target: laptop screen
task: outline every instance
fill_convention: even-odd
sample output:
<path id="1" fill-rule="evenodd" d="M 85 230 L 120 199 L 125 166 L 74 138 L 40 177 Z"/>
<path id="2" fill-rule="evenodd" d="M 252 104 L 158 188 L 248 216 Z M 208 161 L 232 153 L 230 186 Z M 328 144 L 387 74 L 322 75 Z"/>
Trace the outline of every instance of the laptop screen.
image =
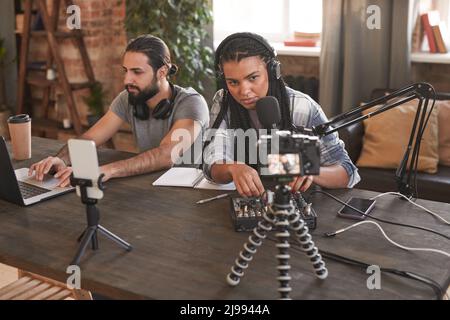
<path id="1" fill-rule="evenodd" d="M 7 147 L 6 142 L 3 136 L 0 136 L 0 170 L 1 174 L 0 185 L 0 198 L 14 203 L 22 205 L 23 201 L 14 170 L 10 158 Z"/>

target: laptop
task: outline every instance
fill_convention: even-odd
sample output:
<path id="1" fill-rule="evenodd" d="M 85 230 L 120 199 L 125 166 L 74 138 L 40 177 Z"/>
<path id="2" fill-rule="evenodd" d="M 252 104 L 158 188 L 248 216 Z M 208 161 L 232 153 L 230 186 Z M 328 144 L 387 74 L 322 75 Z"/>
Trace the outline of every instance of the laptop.
<path id="1" fill-rule="evenodd" d="M 19 205 L 28 206 L 72 191 L 76 188 L 70 186 L 68 187 L 57 187 L 59 180 L 50 175 L 46 175 L 43 181 L 38 181 L 34 179 L 34 175 L 30 177 L 28 175 L 28 168 L 23 168 L 14 170 L 11 162 L 4 137 L 0 136 L 0 199 L 2 199 Z"/>

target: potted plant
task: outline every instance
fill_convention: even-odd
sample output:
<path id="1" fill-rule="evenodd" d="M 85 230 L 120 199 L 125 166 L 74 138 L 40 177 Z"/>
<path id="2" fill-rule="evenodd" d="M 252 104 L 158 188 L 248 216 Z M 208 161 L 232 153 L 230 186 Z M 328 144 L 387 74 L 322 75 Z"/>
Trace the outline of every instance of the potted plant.
<path id="1" fill-rule="evenodd" d="M 9 138 L 9 132 L 7 124 L 7 120 L 11 114 L 11 111 L 6 102 L 6 96 L 4 76 L 4 70 L 6 53 L 6 49 L 4 46 L 4 39 L 0 39 L 0 135 Z"/>
<path id="2" fill-rule="evenodd" d="M 101 83 L 100 82 L 96 82 L 91 88 L 91 93 L 88 97 L 83 97 L 84 102 L 87 104 L 89 110 L 89 114 L 87 117 L 89 127 L 93 125 L 104 115 L 104 106 L 105 92 Z"/>
<path id="3" fill-rule="evenodd" d="M 127 0 L 125 25 L 128 35 L 134 37 L 141 34 L 151 34 L 164 40 L 171 51 L 172 61 L 180 67 L 178 73 L 173 77 L 173 81 L 181 86 L 193 87 L 200 92 L 204 92 L 204 84 L 211 81 L 213 74 L 213 56 L 212 49 L 204 44 L 208 36 L 207 29 L 212 20 L 211 0 L 205 0 Z"/>

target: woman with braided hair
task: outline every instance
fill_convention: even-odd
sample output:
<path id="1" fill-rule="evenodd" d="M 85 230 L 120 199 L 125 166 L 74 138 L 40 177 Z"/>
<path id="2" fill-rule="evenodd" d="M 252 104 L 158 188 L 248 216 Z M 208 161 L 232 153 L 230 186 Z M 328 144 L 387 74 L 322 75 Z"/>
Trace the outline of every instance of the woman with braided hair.
<path id="1" fill-rule="evenodd" d="M 211 125 L 212 129 L 217 129 L 209 144 L 205 147 L 203 172 L 207 178 L 218 183 L 226 183 L 234 181 L 238 192 L 243 196 L 258 196 L 264 192 L 264 188 L 258 173 L 247 160 L 236 159 L 234 149 L 234 135 L 230 129 L 263 129 L 258 119 L 255 107 L 258 99 L 268 96 L 273 96 L 278 100 L 280 107 L 281 119 L 278 129 L 290 130 L 294 127 L 301 127 L 309 128 L 324 123 L 327 119 L 320 106 L 308 96 L 285 85 L 280 73 L 280 63 L 276 58 L 276 53 L 263 37 L 252 33 L 237 33 L 229 36 L 220 44 L 216 51 L 215 60 L 216 74 L 220 89 L 215 95 L 210 113 Z M 298 177 L 291 183 L 292 191 L 305 191 L 313 181 L 318 185 L 329 188 L 353 187 L 360 179 L 357 169 L 351 161 L 342 142 L 336 133 L 321 138 L 321 163 L 320 176 L 304 176 Z"/>

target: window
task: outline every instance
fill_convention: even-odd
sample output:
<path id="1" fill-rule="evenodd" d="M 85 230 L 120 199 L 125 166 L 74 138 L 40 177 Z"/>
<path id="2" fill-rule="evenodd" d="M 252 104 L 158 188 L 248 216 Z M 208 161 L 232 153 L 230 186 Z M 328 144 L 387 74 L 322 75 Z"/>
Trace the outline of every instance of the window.
<path id="1" fill-rule="evenodd" d="M 450 26 L 450 0 L 420 0 L 420 8 L 419 10 L 420 14 L 435 10 L 439 12 L 440 21 L 445 24 L 445 29 L 448 31 Z M 447 39 L 444 39 L 444 41 L 450 44 L 450 33 L 446 32 Z M 450 50 L 450 48 L 446 49 Z"/>
<path id="2" fill-rule="evenodd" d="M 439 63 L 450 64 L 450 53 L 444 54 L 431 54 L 427 38 L 423 31 L 418 33 L 418 27 L 423 28 L 418 22 L 420 22 L 420 16 L 418 16 L 419 21 L 415 21 L 416 25 L 413 36 L 412 49 L 412 53 L 411 58 L 412 62 Z M 439 11 L 439 18 L 443 26 L 440 29 L 447 51 L 450 52 L 450 34 L 449 30 L 450 24 L 450 0 L 420 0 L 419 5 L 419 15 L 432 11 Z M 422 35 L 418 36 L 418 34 Z"/>
<path id="3" fill-rule="evenodd" d="M 213 0 L 214 32 L 214 41 L 217 46 L 226 36 L 235 32 L 245 32 L 245 31 L 257 33 L 265 37 L 269 42 L 281 42 L 293 37 L 295 31 L 320 33 L 322 29 L 322 0 L 244 0 Z"/>
<path id="4" fill-rule="evenodd" d="M 322 29 L 322 1 L 300 0 L 290 0 L 289 3 L 289 11 L 290 35 L 292 35 L 294 31 L 306 32 L 315 33 L 321 33 Z"/>
<path id="5" fill-rule="evenodd" d="M 432 10 L 436 10 L 439 11 L 441 20 L 445 22 L 446 22 L 447 26 L 449 25 L 450 19 L 449 12 L 450 8 L 449 4 L 450 0 L 421 0 L 420 3 L 420 12 L 421 14 Z"/>

